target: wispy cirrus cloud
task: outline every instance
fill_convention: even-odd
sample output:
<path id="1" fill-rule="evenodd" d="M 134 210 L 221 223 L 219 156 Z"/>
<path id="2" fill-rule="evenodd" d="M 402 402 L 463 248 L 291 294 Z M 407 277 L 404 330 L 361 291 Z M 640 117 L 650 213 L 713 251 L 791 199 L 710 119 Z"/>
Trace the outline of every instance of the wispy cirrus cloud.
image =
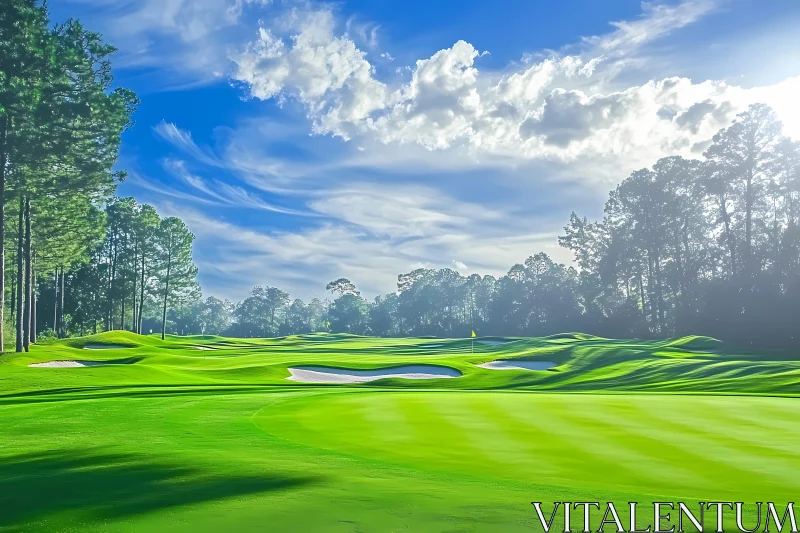
<path id="1" fill-rule="evenodd" d="M 168 159 L 163 163 L 166 170 L 197 191 L 216 201 L 217 205 L 241 209 L 255 209 L 296 216 L 315 216 L 309 212 L 280 206 L 268 202 L 240 186 L 217 180 L 210 181 L 189 172 L 184 161 Z"/>

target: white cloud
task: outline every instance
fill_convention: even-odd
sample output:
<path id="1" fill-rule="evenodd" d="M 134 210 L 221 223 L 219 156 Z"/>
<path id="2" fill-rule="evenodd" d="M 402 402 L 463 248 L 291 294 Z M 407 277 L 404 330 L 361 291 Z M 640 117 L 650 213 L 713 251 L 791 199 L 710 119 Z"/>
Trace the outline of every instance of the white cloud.
<path id="1" fill-rule="evenodd" d="M 357 123 L 367 119 L 372 112 L 385 106 L 386 88 L 384 84 L 374 79 L 372 67 L 352 40 L 346 36 L 336 37 L 333 33 L 335 22 L 332 10 L 304 11 L 293 10 L 286 21 L 296 33 L 291 36 L 289 45 L 267 28 L 259 29 L 259 39 L 252 43 L 244 53 L 234 57 L 237 67 L 233 77 L 248 84 L 252 95 L 257 98 L 266 99 L 285 93 L 295 97 L 307 107 L 309 116 L 314 122 L 314 130 L 321 133 L 330 131 L 336 124 Z"/>
<path id="2" fill-rule="evenodd" d="M 554 159 L 570 162 L 582 157 L 613 157 L 625 172 L 667 154 L 695 155 L 691 149 L 706 140 L 738 112 L 762 95 L 770 103 L 791 101 L 785 96 L 778 97 L 765 90 L 744 89 L 718 81 L 694 82 L 686 78 L 670 77 L 622 87 L 616 76 L 635 55 L 635 50 L 700 19 L 717 7 L 714 0 L 686 0 L 673 6 L 644 4 L 640 19 L 612 23 L 615 29 L 607 34 L 582 40 L 584 50 L 572 55 L 555 53 L 533 62 L 529 57 L 522 68 L 503 73 L 481 70 L 476 62 L 481 53 L 465 40 L 416 62 L 408 82 L 390 85 L 379 80 L 366 57 L 347 36 L 336 37 L 333 14 L 329 10 L 296 13 L 289 27 L 290 38 L 277 37 L 271 28 L 261 28 L 260 38 L 233 60 L 239 65 L 234 77 L 247 85 L 254 98 L 295 98 L 304 105 L 314 133 L 375 140 L 386 145 L 419 145 L 432 152 L 465 148 L 472 159 L 501 157 L 510 160 Z"/>
<path id="3" fill-rule="evenodd" d="M 686 0 L 675 5 L 657 4 L 646 2 L 642 2 L 643 14 L 639 19 L 632 21 L 618 21 L 610 23 L 617 29 L 607 35 L 584 38 L 584 42 L 588 43 L 603 53 L 622 55 L 630 52 L 645 43 L 665 36 L 677 29 L 695 22 L 715 9 L 719 5 L 719 0 Z"/>
<path id="4" fill-rule="evenodd" d="M 194 141 L 190 132 L 179 128 L 175 124 L 162 121 L 152 128 L 157 136 L 190 155 L 198 161 L 204 164 L 217 167 L 223 164 L 216 155 L 206 148 L 200 148 Z"/>
<path id="5" fill-rule="evenodd" d="M 193 203 L 222 207 L 241 209 L 255 209 L 288 215 L 308 217 L 318 216 L 308 211 L 293 209 L 270 203 L 253 193 L 240 186 L 231 184 L 218 179 L 208 180 L 194 174 L 188 170 L 185 161 L 169 159 L 163 161 L 163 168 L 201 196 L 177 190 L 173 187 L 162 185 L 157 185 L 140 176 L 136 175 L 136 184 L 148 190 L 156 192 Z"/>
<path id="6" fill-rule="evenodd" d="M 336 188 L 322 193 L 308 205 L 316 211 L 360 227 L 374 235 L 397 239 L 435 235 L 474 224 L 499 219 L 498 214 L 487 207 L 457 200 L 429 187 L 402 185 L 355 184 L 342 188 Z"/>
<path id="7" fill-rule="evenodd" d="M 114 60 L 115 68 L 134 68 L 136 76 L 145 76 L 147 90 L 186 88 L 219 80 L 229 68 L 228 49 L 240 46 L 243 28 L 250 32 L 257 17 L 249 17 L 251 11 L 266 15 L 279 8 L 268 0 L 62 0 L 59 4 L 75 5 L 79 8 L 81 21 L 94 28 L 101 28 L 105 38 L 119 49 Z"/>
<path id="8" fill-rule="evenodd" d="M 179 204 L 156 199 L 154 203 L 162 214 L 180 216 L 197 236 L 195 260 L 200 269 L 202 284 L 206 293 L 240 299 L 256 284 L 276 285 L 301 298 L 321 296 L 326 282 L 339 277 L 351 278 L 367 297 L 392 291 L 398 275 L 423 265 L 429 268 L 457 268 L 465 274 L 469 263 L 471 271 L 502 275 L 514 264 L 544 249 L 558 261 L 569 261 L 569 252 L 559 248 L 556 242 L 557 232 L 534 233 L 528 228 L 544 226 L 536 214 L 518 215 L 511 219 L 501 217 L 495 210 L 448 197 L 428 187 L 391 186 L 377 187 L 363 184 L 328 191 L 311 201 L 309 207 L 327 218 L 318 222 L 314 219 L 305 219 L 310 223 L 283 230 L 243 226 L 190 207 L 184 201 Z"/>

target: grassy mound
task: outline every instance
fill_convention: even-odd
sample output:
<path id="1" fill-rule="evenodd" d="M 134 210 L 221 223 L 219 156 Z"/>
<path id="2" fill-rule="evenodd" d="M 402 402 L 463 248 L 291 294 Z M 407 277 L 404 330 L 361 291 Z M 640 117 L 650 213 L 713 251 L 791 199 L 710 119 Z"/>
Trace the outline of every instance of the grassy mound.
<path id="1" fill-rule="evenodd" d="M 566 340 L 583 341 L 606 340 L 604 338 L 582 333 L 576 333 L 566 333 L 556 334 L 544 337 L 544 339 L 553 340 Z"/>
<path id="2" fill-rule="evenodd" d="M 125 331 L 110 331 L 88 336 L 55 341 L 53 345 L 62 345 L 80 349 L 93 345 L 100 346 L 123 346 L 133 348 L 143 346 L 157 346 L 163 342 L 155 337 L 148 337 Z"/>
<path id="3" fill-rule="evenodd" d="M 664 345 L 666 347 L 678 349 L 695 352 L 714 352 L 721 349 L 723 345 L 722 341 L 711 337 L 703 336 L 687 336 L 667 341 Z"/>

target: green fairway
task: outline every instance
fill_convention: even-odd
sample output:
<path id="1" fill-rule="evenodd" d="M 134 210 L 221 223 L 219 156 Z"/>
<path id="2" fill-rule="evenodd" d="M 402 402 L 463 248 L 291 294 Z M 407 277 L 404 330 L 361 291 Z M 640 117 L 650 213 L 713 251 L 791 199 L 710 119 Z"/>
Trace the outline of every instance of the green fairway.
<path id="1" fill-rule="evenodd" d="M 380 339 L 327 335 L 260 340 L 199 337 L 160 339 L 115 333 L 35 347 L 29 354 L 5 354 L 0 359 L 0 531 L 542 531 L 530 501 L 688 501 L 795 501 L 799 493 L 800 412 L 795 395 L 800 393 L 800 365 L 781 353 L 742 354 L 703 337 L 655 342 L 608 340 L 576 335 L 474 344 L 468 340 Z M 395 367 L 406 364 L 443 366 L 459 370 L 463 377 L 417 380 L 389 379 L 354 385 L 317 385 L 288 381 L 290 367 L 309 365 L 355 369 Z M 482 362 L 519 357 L 559 364 L 550 371 L 490 370 L 475 366 Z M 31 368 L 28 364 L 53 361 L 112 361 L 116 364 L 75 368 Z M 88 350 L 104 343 L 129 347 Z"/>

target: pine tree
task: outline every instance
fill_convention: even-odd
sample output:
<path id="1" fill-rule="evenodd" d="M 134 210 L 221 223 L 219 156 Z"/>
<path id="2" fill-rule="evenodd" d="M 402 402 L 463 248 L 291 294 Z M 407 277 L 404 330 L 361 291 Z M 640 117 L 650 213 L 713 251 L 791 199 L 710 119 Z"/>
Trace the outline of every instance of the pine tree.
<path id="1" fill-rule="evenodd" d="M 161 220 L 156 236 L 155 248 L 157 261 L 156 272 L 156 278 L 158 289 L 163 298 L 162 313 L 162 327 L 161 338 L 165 339 L 166 327 L 166 318 L 168 306 L 177 304 L 187 300 L 196 295 L 199 290 L 196 280 L 197 268 L 194 264 L 192 257 L 192 245 L 194 236 L 180 219 L 173 217 L 169 217 Z"/>

